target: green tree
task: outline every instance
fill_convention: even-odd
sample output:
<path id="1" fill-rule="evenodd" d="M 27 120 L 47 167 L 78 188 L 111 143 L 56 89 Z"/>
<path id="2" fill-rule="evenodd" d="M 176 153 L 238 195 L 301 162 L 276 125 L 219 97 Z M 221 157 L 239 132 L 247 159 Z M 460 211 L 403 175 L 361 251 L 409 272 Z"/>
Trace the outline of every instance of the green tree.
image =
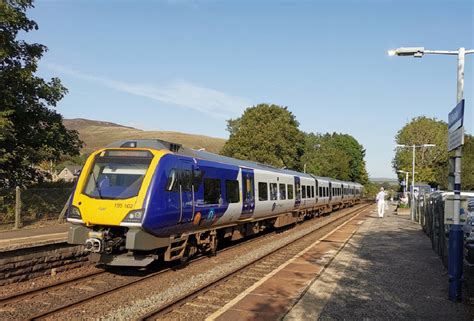
<path id="1" fill-rule="evenodd" d="M 75 155 L 79 153 L 81 143 L 77 132 L 67 130 L 62 123 L 62 116 L 53 109 L 68 91 L 62 85 L 59 79 L 53 78 L 48 82 L 35 75 L 38 61 L 48 49 L 43 45 L 35 43 L 31 44 L 17 38 L 19 31 L 26 32 L 39 29 L 37 24 L 26 16 L 26 10 L 33 7 L 31 0 L 2 0 L 0 4 L 0 150 L 2 154 L 0 158 L 0 188 L 11 187 L 18 184 L 25 185 L 36 181 L 41 175 L 36 166 L 43 161 L 57 161 L 62 154 Z"/>
<path id="2" fill-rule="evenodd" d="M 330 134 L 325 134 L 325 135 L 309 133 L 305 138 L 305 151 L 302 159 L 303 167 L 306 167 L 307 172 L 317 176 L 322 176 L 334 178 L 346 181 L 350 179 L 350 159 L 346 153 L 335 145 Z"/>
<path id="3" fill-rule="evenodd" d="M 269 164 L 280 168 L 284 167 L 299 170 L 300 168 L 300 158 L 303 152 L 303 134 L 298 128 L 299 124 L 292 113 L 286 107 L 282 107 L 277 105 L 260 104 L 252 107 L 247 108 L 240 118 L 228 120 L 227 130 L 231 133 L 229 139 L 225 144 L 221 152 L 222 155 Z"/>
<path id="4" fill-rule="evenodd" d="M 447 141 L 448 134 L 447 129 L 447 123 L 433 118 L 422 116 L 413 119 L 398 132 L 395 138 L 397 144 L 412 145 L 431 144 L 435 144 L 437 147 L 425 148 L 416 148 L 416 182 L 422 182 L 427 183 L 433 186 L 440 186 L 447 189 L 447 180 L 448 176 L 447 167 L 448 162 Z M 402 170 L 411 172 L 412 168 L 412 150 L 408 148 L 398 148 L 392 163 L 394 170 Z M 400 173 L 399 179 L 404 179 Z"/>
<path id="5" fill-rule="evenodd" d="M 465 138 L 465 144 L 463 148 L 462 167 L 462 188 L 465 190 L 469 190 L 474 191 L 474 136 L 466 135 Z"/>
<path id="6" fill-rule="evenodd" d="M 356 139 L 349 135 L 336 133 L 323 135 L 310 133 L 305 136 L 305 152 L 302 158 L 302 163 L 306 164 L 307 172 L 320 176 L 326 176 L 342 180 L 359 182 L 364 185 L 368 183 L 368 175 L 364 158 L 365 156 L 365 151 L 362 145 L 360 145 Z"/>

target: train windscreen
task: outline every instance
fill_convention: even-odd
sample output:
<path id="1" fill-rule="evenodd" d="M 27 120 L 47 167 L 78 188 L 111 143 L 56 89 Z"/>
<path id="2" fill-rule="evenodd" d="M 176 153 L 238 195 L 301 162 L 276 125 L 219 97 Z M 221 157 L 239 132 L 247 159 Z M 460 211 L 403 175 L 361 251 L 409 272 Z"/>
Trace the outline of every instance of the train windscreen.
<path id="1" fill-rule="evenodd" d="M 146 173 L 150 165 L 153 155 L 147 151 L 116 151 L 115 150 L 102 152 L 95 157 L 94 164 L 88 176 L 84 191 L 84 194 L 94 198 L 105 199 L 125 199 L 137 196 Z"/>

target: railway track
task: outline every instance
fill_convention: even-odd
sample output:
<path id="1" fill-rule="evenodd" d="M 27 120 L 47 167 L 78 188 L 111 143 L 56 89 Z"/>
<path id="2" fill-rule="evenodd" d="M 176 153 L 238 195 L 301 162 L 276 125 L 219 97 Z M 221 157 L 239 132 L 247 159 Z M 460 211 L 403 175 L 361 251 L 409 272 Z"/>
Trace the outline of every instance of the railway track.
<path id="1" fill-rule="evenodd" d="M 0 311 L 9 311 L 8 307 L 23 310 L 22 306 L 27 306 L 20 318 L 34 320 L 52 318 L 56 315 L 73 309 L 93 301 L 107 296 L 131 286 L 139 284 L 151 279 L 173 272 L 179 266 L 175 265 L 170 267 L 166 267 L 156 271 L 125 275 L 117 275 L 104 270 L 92 273 L 39 288 L 0 298 Z M 145 315 L 141 319 L 154 319 L 176 311 L 176 309 L 197 298 L 203 293 L 207 292 L 220 285 L 253 266 L 257 266 L 256 270 L 261 271 L 253 275 L 255 270 L 241 276 L 240 286 L 251 285 L 260 274 L 268 271 L 268 262 L 265 269 L 265 263 L 259 267 L 257 262 L 252 262 L 244 266 L 223 277 L 177 299 Z M 222 249 L 218 253 L 229 251 L 240 246 L 261 240 L 266 237 L 271 237 L 273 233 L 267 233 L 266 235 L 246 240 Z M 327 227 L 337 221 L 343 220 L 349 215 L 353 216 L 365 209 L 367 205 L 334 220 L 329 220 L 321 228 Z M 198 256 L 187 263 L 191 264 L 209 258 L 206 256 Z M 278 249 L 257 260 L 261 261 L 282 249 Z M 50 302 L 58 302 L 59 296 L 62 304 L 55 304 Z"/>
<path id="2" fill-rule="evenodd" d="M 98 271 L 80 276 L 70 279 L 65 280 L 52 284 L 47 285 L 29 290 L 24 291 L 3 297 L 0 297 L 0 306 L 3 306 L 7 304 L 12 302 L 21 300 L 39 295 L 42 293 L 70 285 L 95 276 L 100 275 L 108 271 L 100 270 L 102 271 Z"/>
<path id="3" fill-rule="evenodd" d="M 290 243 L 278 248 L 264 256 L 234 270 L 213 281 L 200 287 L 194 291 L 183 295 L 175 300 L 157 308 L 150 312 L 141 316 L 139 321 L 152 320 L 201 320 L 224 305 L 257 281 L 263 278 L 277 266 L 294 256 L 295 252 L 293 251 L 292 246 L 310 234 L 325 228 L 333 229 L 348 220 L 347 216 L 354 217 L 366 210 L 371 205 L 366 205 L 346 215 L 329 222 L 320 228 L 297 239 Z M 230 288 L 235 295 L 228 292 Z M 269 267 L 273 267 L 269 272 Z"/>

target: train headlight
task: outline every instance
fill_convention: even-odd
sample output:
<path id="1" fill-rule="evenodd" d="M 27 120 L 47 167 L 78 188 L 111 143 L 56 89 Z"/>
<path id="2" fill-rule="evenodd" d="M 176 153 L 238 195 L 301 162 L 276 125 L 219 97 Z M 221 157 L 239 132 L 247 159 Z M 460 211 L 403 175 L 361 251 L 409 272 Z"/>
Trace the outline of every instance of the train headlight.
<path id="1" fill-rule="evenodd" d="M 81 213 L 78 207 L 71 205 L 69 208 L 67 217 L 68 221 L 72 221 L 74 222 L 81 221 L 82 223 L 82 218 Z"/>
<path id="2" fill-rule="evenodd" d="M 123 223 L 139 223 L 139 225 L 142 221 L 144 216 L 144 210 L 142 209 L 138 210 L 133 210 L 129 212 L 122 222 L 122 224 L 124 225 L 128 225 Z"/>

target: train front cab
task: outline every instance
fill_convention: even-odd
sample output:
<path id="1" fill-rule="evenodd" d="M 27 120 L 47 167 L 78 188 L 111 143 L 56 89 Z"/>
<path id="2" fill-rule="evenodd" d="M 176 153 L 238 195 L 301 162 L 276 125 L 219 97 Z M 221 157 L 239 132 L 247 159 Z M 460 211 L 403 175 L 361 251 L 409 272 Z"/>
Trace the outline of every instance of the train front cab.
<path id="1" fill-rule="evenodd" d="M 67 221 L 71 224 L 68 235 L 68 243 L 73 244 L 85 245 L 86 249 L 95 254 L 92 260 L 111 265 L 127 265 L 128 259 L 134 266 L 147 265 L 156 258 L 142 253 L 158 247 L 166 246 L 168 241 L 164 239 L 155 237 L 142 229 L 142 222 L 147 210 L 146 205 L 148 193 L 155 169 L 161 158 L 170 152 L 162 150 L 138 149 L 122 149 L 103 149 L 94 153 L 89 157 L 84 166 L 74 191 L 67 216 Z M 133 250 L 129 258 L 117 255 L 127 253 L 128 250 Z"/>

